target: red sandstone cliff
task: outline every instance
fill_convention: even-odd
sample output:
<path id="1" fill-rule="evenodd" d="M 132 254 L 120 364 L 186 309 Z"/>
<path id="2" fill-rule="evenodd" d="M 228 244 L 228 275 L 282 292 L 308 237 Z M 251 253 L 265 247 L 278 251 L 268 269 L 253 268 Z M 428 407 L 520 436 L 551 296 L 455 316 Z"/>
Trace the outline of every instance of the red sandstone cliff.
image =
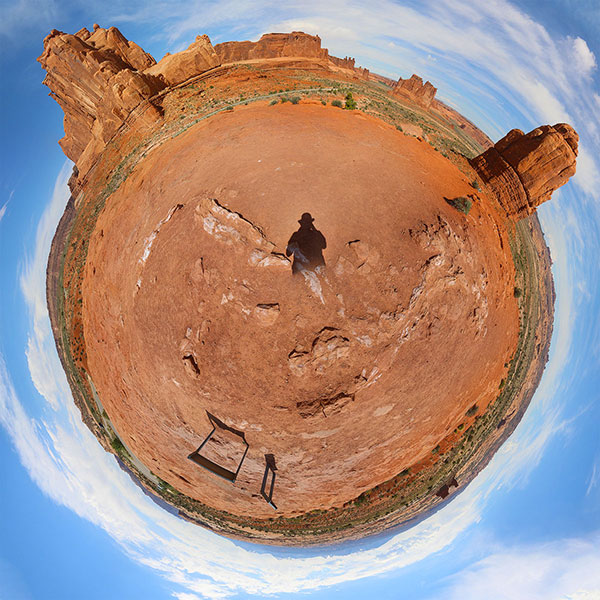
<path id="1" fill-rule="evenodd" d="M 370 73 L 368 69 L 361 67 L 356 67 L 354 58 L 346 56 L 344 59 L 340 58 L 330 55 L 329 55 L 328 59 L 331 64 L 337 67 L 353 71 L 361 78 L 366 80 L 370 80 Z"/>
<path id="2" fill-rule="evenodd" d="M 527 134 L 517 129 L 512 130 L 492 147 L 470 161 L 472 165 L 509 216 L 516 219 L 529 215 L 542 203 L 549 199 L 554 190 L 565 184 L 575 172 L 578 147 L 578 135 L 569 124 L 560 123 L 553 126 L 545 125 L 537 128 Z"/>
<path id="3" fill-rule="evenodd" d="M 156 64 L 154 59 L 134 43 L 129 41 L 115 28 L 103 29 L 95 25 L 93 34 L 85 28 L 72 35 L 53 30 L 44 40 L 44 50 L 38 60 L 47 72 L 44 82 L 51 90 L 50 94 L 59 104 L 64 112 L 65 137 L 59 142 L 66 156 L 78 164 L 85 149 L 90 144 L 100 149 L 109 140 L 133 108 L 165 87 L 164 82 L 150 74 L 138 71 Z M 149 115 L 157 118 L 159 114 Z"/>
<path id="4" fill-rule="evenodd" d="M 437 90 L 428 80 L 424 85 L 422 78 L 413 73 L 410 79 L 406 79 L 399 78 L 392 91 L 393 94 L 404 97 L 425 108 L 429 108 L 437 91 Z"/>

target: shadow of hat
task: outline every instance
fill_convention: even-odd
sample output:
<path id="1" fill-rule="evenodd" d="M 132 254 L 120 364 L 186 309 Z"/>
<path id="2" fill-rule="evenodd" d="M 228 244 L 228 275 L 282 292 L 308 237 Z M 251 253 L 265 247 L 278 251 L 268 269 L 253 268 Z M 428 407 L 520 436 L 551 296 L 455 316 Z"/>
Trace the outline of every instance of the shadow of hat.
<path id="1" fill-rule="evenodd" d="M 311 214 L 306 212 L 302 214 L 301 218 L 298 222 L 298 223 L 303 224 L 311 224 L 314 220 L 311 215 Z"/>

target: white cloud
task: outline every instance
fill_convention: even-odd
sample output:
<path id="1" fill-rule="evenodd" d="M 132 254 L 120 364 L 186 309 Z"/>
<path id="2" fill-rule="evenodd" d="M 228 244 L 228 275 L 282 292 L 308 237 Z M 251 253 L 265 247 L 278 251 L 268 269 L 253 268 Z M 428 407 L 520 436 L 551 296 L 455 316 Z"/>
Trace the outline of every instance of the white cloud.
<path id="1" fill-rule="evenodd" d="M 577 159 L 577 171 L 574 180 L 580 187 L 585 192 L 592 198 L 596 199 L 600 198 L 600 172 L 593 154 L 585 143 L 580 143 L 579 152 Z M 598 157 L 598 152 L 595 152 L 595 156 Z"/>
<path id="2" fill-rule="evenodd" d="M 9 200 L 4 203 L 0 208 L 0 222 L 2 221 L 6 213 L 8 206 L 8 205 L 10 201 L 10 197 Z M 11 192 L 10 196 L 12 199 L 13 192 Z"/>
<path id="3" fill-rule="evenodd" d="M 598 532 L 590 536 L 582 539 L 567 539 L 548 543 L 499 550 L 472 565 L 453 578 L 449 589 L 444 590 L 443 597 L 452 600 L 479 600 L 483 598 L 491 600 L 553 600 L 600 599 L 600 536 Z"/>
<path id="4" fill-rule="evenodd" d="M 571 37 L 570 41 L 572 44 L 572 53 L 576 68 L 582 75 L 587 76 L 595 69 L 597 65 L 595 56 L 588 46 L 586 41 L 580 37 L 573 39 Z"/>
<path id="5" fill-rule="evenodd" d="M 589 478 L 588 486 L 586 490 L 586 496 L 590 495 L 598 485 L 600 482 L 600 458 L 595 461 L 592 467 L 592 472 Z"/>
<path id="6" fill-rule="evenodd" d="M 67 184 L 72 168 L 72 162 L 66 161 L 56 181 L 51 201 L 44 213 L 37 228 L 34 256 L 26 262 L 20 280 L 21 288 L 32 317 L 33 329 L 28 341 L 27 356 L 32 379 L 40 393 L 56 410 L 59 405 L 58 394 L 67 394 L 68 386 L 64 374 L 57 379 L 57 374 L 62 372 L 62 366 L 54 350 L 54 341 L 49 322 L 45 291 L 45 281 L 46 265 L 53 236 L 70 194 Z"/>

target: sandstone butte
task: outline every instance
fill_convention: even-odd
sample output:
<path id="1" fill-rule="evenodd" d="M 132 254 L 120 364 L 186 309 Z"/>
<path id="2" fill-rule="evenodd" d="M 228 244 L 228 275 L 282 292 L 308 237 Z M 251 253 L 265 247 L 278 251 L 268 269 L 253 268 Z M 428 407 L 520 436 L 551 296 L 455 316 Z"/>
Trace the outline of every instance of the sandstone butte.
<path id="1" fill-rule="evenodd" d="M 434 98 L 436 89 L 416 76 L 395 82 L 356 66 L 353 58 L 331 57 L 318 37 L 298 32 L 265 34 L 256 42 L 227 42 L 214 46 L 202 35 L 185 50 L 157 61 L 116 30 L 94 26 L 71 35 L 52 30 L 39 60 L 47 73 L 45 83 L 65 113 L 65 136 L 59 143 L 75 165 L 70 185 L 73 194 L 54 238 L 48 266 L 48 304 L 59 354 L 85 423 L 144 488 L 168 501 L 185 518 L 231 536 L 278 544 L 330 543 L 373 533 L 423 517 L 473 478 L 519 422 L 544 369 L 552 327 L 553 293 L 548 253 L 533 211 L 574 173 L 578 137 L 569 125 L 542 126 L 526 135 L 514 129 L 495 145 L 469 121 Z M 308 212 L 325 239 L 324 266 L 292 274 L 288 240 Z M 339 110 L 327 100 L 344 97 L 351 90 L 360 110 Z M 511 251 L 528 258 L 516 265 Z"/>

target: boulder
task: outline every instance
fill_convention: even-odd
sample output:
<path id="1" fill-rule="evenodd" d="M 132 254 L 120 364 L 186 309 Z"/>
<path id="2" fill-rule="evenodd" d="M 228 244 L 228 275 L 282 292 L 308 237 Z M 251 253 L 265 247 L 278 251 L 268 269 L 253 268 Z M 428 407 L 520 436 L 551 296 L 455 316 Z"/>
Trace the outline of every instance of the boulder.
<path id="1" fill-rule="evenodd" d="M 542 203 L 550 199 L 553 191 L 566 183 L 571 176 L 575 174 L 578 145 L 578 135 L 569 124 L 560 123 L 553 126 L 547 125 L 541 126 L 526 134 L 518 129 L 511 130 L 491 148 L 470 161 L 481 178 L 506 212 L 508 216 L 517 220 L 530 214 Z"/>
<path id="2" fill-rule="evenodd" d="M 221 62 L 215 51 L 207 35 L 199 35 L 194 42 L 186 50 L 172 55 L 168 54 L 160 61 L 149 68 L 145 69 L 144 74 L 161 78 L 168 86 L 173 86 L 183 82 L 190 78 L 203 73 L 219 65 Z"/>

